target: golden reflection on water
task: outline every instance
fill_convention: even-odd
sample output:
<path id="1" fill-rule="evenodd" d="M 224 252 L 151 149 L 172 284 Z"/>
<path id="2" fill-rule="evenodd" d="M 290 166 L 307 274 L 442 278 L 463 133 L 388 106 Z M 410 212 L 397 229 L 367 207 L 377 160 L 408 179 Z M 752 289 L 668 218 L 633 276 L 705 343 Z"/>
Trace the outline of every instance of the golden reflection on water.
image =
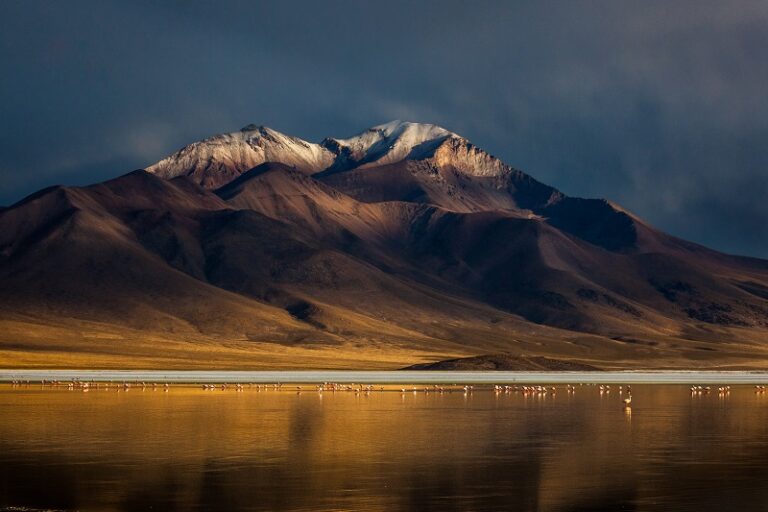
<path id="1" fill-rule="evenodd" d="M 555 395 L 497 393 L 487 390 L 438 394 L 391 391 L 369 393 L 257 390 L 204 391 L 196 388 L 109 390 L 72 391 L 31 386 L 18 388 L 0 387 L 0 506 L 92 511 L 135 510 L 535 510 L 547 511 L 618 510 L 768 510 L 768 398 L 747 387 L 735 387 L 727 394 L 692 395 L 686 386 L 633 386 L 631 408 L 625 407 L 617 390 L 601 394 L 595 386 L 579 386 L 573 394 L 560 387 Z"/>

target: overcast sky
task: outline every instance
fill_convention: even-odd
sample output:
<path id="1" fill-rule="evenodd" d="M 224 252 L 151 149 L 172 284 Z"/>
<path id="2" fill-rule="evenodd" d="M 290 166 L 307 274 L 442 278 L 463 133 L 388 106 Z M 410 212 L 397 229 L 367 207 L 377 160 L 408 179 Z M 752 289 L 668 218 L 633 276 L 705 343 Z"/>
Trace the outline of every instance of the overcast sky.
<path id="1" fill-rule="evenodd" d="M 155 2 L 66 1 L 46 2 L 0 1 L 0 204 L 7 205 L 48 184 L 89 184 L 145 166 L 188 143 L 218 132 L 233 131 L 253 121 L 316 142 L 326 136 L 344 137 L 393 119 L 436 123 L 462 135 L 513 165 L 570 195 L 611 198 L 667 232 L 728 252 L 768 258 L 768 2 L 717 1 L 563 2 L 397 1 Z"/>

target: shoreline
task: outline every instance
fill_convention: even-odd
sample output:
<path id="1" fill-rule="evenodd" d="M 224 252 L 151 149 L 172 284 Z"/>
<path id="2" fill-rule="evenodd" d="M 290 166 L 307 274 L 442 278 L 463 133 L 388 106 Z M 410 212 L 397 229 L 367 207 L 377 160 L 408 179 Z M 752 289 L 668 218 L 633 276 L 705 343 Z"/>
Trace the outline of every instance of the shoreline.
<path id="1" fill-rule="evenodd" d="M 587 372 L 583 371 L 543 371 L 539 372 L 523 371 L 345 371 L 242 371 L 190 370 L 24 370 L 0 369 L 0 383 L 19 381 L 39 382 L 43 380 L 115 382 L 138 382 L 142 381 L 175 384 L 232 383 L 252 383 L 256 384 L 275 383 L 319 384 L 324 382 L 370 384 L 609 384 L 617 383 L 640 384 L 768 384 L 768 371 L 688 371 L 666 370 L 650 371 L 644 370 L 606 371 Z"/>

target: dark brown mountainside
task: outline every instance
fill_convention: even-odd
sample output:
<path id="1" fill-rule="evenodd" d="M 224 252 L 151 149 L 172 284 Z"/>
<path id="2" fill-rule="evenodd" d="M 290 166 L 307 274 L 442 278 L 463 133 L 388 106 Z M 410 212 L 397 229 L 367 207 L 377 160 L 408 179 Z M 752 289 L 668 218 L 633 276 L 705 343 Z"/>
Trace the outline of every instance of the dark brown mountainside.
<path id="1" fill-rule="evenodd" d="M 350 139 L 327 139 L 318 145 L 255 126 L 193 144 L 153 166 L 91 187 L 45 189 L 0 212 L 0 366 L 255 367 L 339 367 L 396 368 L 419 362 L 486 354 L 530 366 L 532 361 L 576 361 L 586 367 L 765 367 L 768 344 L 768 262 L 725 255 L 666 235 L 609 201 L 571 198 L 496 159 L 459 136 L 436 126 L 396 122 L 376 127 Z"/>

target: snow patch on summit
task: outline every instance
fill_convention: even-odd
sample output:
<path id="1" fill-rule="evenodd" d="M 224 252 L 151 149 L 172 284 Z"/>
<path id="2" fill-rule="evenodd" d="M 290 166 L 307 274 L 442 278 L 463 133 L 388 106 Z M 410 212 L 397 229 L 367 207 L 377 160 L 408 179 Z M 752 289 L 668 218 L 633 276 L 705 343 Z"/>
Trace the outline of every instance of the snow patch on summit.
<path id="1" fill-rule="evenodd" d="M 406 122 L 397 120 L 373 127 L 356 136 L 345 139 L 327 139 L 334 143 L 342 150 L 347 150 L 352 160 L 358 162 L 357 168 L 363 168 L 394 163 L 407 159 L 418 159 L 428 156 L 443 141 L 451 137 L 459 137 L 454 133 L 434 124 Z"/>
<path id="2" fill-rule="evenodd" d="M 505 176 L 515 171 L 500 160 L 475 146 L 459 135 L 434 124 L 393 121 L 370 128 L 355 136 L 344 139 L 328 138 L 318 145 L 263 126 L 249 125 L 236 132 L 218 135 L 188 145 L 145 170 L 167 179 L 186 175 L 207 189 L 216 189 L 232 181 L 248 170 L 267 162 L 278 163 L 291 167 L 307 175 L 326 175 L 356 169 L 364 169 L 394 164 L 404 161 L 422 161 L 439 168 L 451 168 L 468 175 L 491 177 Z"/>
<path id="3" fill-rule="evenodd" d="M 265 162 L 278 162 L 295 168 L 307 174 L 312 174 L 330 166 L 334 160 L 335 155 L 322 146 L 289 136 L 264 126 L 248 125 L 239 131 L 219 135 L 188 145 L 166 158 L 145 169 L 164 178 L 171 178 L 182 175 L 190 176 L 207 188 L 216 188 L 233 179 L 244 172 Z"/>

